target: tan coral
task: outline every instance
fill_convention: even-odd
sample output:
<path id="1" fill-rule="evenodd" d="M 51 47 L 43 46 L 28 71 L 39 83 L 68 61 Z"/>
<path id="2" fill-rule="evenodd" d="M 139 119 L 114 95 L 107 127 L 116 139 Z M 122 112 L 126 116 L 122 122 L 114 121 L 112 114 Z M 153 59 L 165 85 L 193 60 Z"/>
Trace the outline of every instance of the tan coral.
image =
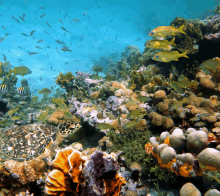
<path id="1" fill-rule="evenodd" d="M 112 81 L 111 84 L 112 87 L 117 88 L 124 90 L 128 89 L 122 84 L 118 82 L 114 81 Z"/>
<path id="2" fill-rule="evenodd" d="M 148 117 L 153 120 L 151 121 L 153 125 L 157 126 L 161 126 L 166 129 L 171 129 L 174 125 L 174 123 L 172 119 L 165 116 L 159 114 L 155 112 L 151 112 Z"/>
<path id="3" fill-rule="evenodd" d="M 202 79 L 201 77 L 199 83 L 202 88 L 209 90 L 214 90 L 215 86 L 216 86 L 214 82 L 207 78 L 202 77 Z"/>
<path id="4" fill-rule="evenodd" d="M 98 99 L 100 94 L 100 91 L 95 91 L 97 92 L 94 92 L 90 94 L 90 98 L 94 100 Z"/>
<path id="5" fill-rule="evenodd" d="M 62 121 L 64 118 L 64 111 L 63 110 L 59 110 L 54 112 L 53 112 L 49 119 L 47 121 L 48 123 L 54 125 L 58 125 L 60 123 L 64 121 Z"/>
<path id="6" fill-rule="evenodd" d="M 28 160 L 28 164 L 34 168 L 37 173 L 44 173 L 42 172 L 46 171 L 47 167 L 46 162 L 45 164 L 45 160 L 44 162 L 43 160 L 39 158 L 34 158 L 36 159 L 33 159 L 29 161 Z"/>
<path id="7" fill-rule="evenodd" d="M 202 97 L 198 97 L 193 94 L 189 96 L 189 100 L 188 100 L 190 104 L 195 106 L 198 107 L 200 106 L 200 103 L 205 99 Z"/>
<path id="8" fill-rule="evenodd" d="M 149 118 L 152 119 L 152 124 L 156 126 L 162 126 L 163 122 L 163 120 L 162 115 L 159 114 L 155 112 L 151 112 L 149 115 Z"/>
<path id="9" fill-rule="evenodd" d="M 26 162 L 18 162 L 13 160 L 9 160 L 4 163 L 4 168 L 10 173 L 13 178 L 18 180 L 20 183 L 24 185 L 31 182 L 34 182 L 37 178 L 36 172 L 32 166 L 31 166 Z"/>
<path id="10" fill-rule="evenodd" d="M 200 114 L 207 113 L 209 112 L 205 109 L 201 107 L 196 107 L 193 105 L 187 105 L 185 108 L 189 109 L 192 115 L 195 115 Z"/>
<path id="11" fill-rule="evenodd" d="M 165 116 L 163 116 L 163 120 L 162 127 L 166 129 L 172 129 L 170 128 L 174 127 L 174 123 L 172 119 Z"/>
<path id="12" fill-rule="evenodd" d="M 201 107 L 208 111 L 210 113 L 212 113 L 217 110 L 215 108 L 214 109 L 215 105 L 213 105 L 212 101 L 209 99 L 205 99 L 200 103 L 200 107 Z"/>
<path id="13" fill-rule="evenodd" d="M 219 104 L 218 97 L 214 95 L 212 97 L 211 95 L 209 99 L 211 100 L 211 101 L 213 105 L 213 106 L 217 106 Z"/>
<path id="14" fill-rule="evenodd" d="M 105 151 L 109 151 L 111 147 L 112 148 L 113 147 L 113 143 L 110 141 L 109 137 L 105 136 L 103 138 L 98 141 L 99 147 L 104 150 L 105 148 Z"/>
<path id="15" fill-rule="evenodd" d="M 143 85 L 141 88 L 141 90 L 147 93 L 149 88 L 148 85 Z"/>
<path id="16" fill-rule="evenodd" d="M 159 112 L 163 114 L 163 115 L 167 115 L 169 113 L 168 108 L 169 110 L 169 105 L 162 102 L 159 102 L 156 106 L 156 108 L 158 111 Z"/>
<path id="17" fill-rule="evenodd" d="M 214 125 L 214 127 L 220 127 L 220 122 L 215 122 Z"/>
<path id="18" fill-rule="evenodd" d="M 130 170 L 133 171 L 138 171 L 139 175 L 141 173 L 142 167 L 139 163 L 135 162 L 132 162 L 131 166 L 130 164 Z"/>
<path id="19" fill-rule="evenodd" d="M 159 90 L 155 92 L 153 96 L 154 103 L 158 103 L 162 101 L 162 100 L 166 98 L 166 92 L 163 90 Z"/>

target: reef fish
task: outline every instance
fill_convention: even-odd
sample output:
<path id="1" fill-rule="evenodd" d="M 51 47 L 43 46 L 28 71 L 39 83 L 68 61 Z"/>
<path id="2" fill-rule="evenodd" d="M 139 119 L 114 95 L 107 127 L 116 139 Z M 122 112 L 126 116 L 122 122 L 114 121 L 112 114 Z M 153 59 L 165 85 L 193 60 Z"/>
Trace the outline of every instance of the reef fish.
<path id="1" fill-rule="evenodd" d="M 0 121 L 0 125 L 3 126 L 10 126 L 14 123 L 13 122 L 12 120 L 2 120 L 4 121 Z"/>
<path id="2" fill-rule="evenodd" d="M 10 115 L 12 115 L 16 113 L 19 109 L 20 108 L 14 108 L 10 110 L 5 114 L 12 116 Z"/>
<path id="3" fill-rule="evenodd" d="M 186 25 L 182 25 L 179 29 L 174 28 L 176 27 L 170 26 L 160 26 L 152 30 L 149 34 L 149 36 L 156 37 L 164 37 L 172 35 L 176 35 L 180 33 L 185 34 L 186 34 L 183 30 L 185 26 Z"/>
<path id="4" fill-rule="evenodd" d="M 46 21 L 46 24 L 50 27 L 51 27 L 49 23 Z"/>
<path id="5" fill-rule="evenodd" d="M 63 47 L 61 50 L 65 52 L 66 51 L 73 51 L 68 48 L 69 47 L 64 46 Z"/>
<path id="6" fill-rule="evenodd" d="M 28 52 L 29 55 L 33 55 L 38 54 L 38 52 Z"/>
<path id="7" fill-rule="evenodd" d="M 75 18 L 71 20 L 75 21 L 73 22 L 79 22 L 81 21 Z"/>
<path id="8" fill-rule="evenodd" d="M 23 33 L 20 33 L 24 36 L 29 37 L 27 34 Z"/>
<path id="9" fill-rule="evenodd" d="M 41 14 L 40 18 L 43 18 L 45 15 L 46 14 Z"/>
<path id="10" fill-rule="evenodd" d="M 47 88 L 43 88 L 42 90 L 38 90 L 39 94 L 43 94 L 48 95 L 53 92 L 51 90 Z"/>
<path id="11" fill-rule="evenodd" d="M 10 76 L 13 72 L 14 74 L 15 75 L 19 75 L 23 76 L 29 74 L 33 73 L 32 72 L 28 67 L 24 66 L 20 66 L 18 67 L 14 67 L 14 68 L 12 71 L 9 67 L 9 74 Z"/>
<path id="12" fill-rule="evenodd" d="M 156 61 L 165 62 L 175 61 L 179 61 L 178 57 L 179 58 L 182 57 L 189 58 L 186 54 L 189 52 L 187 51 L 181 54 L 177 51 L 161 51 L 154 55 L 152 59 Z"/>
<path id="13" fill-rule="evenodd" d="M 36 30 L 33 30 L 30 32 L 30 36 L 34 36 L 33 35 L 35 31 Z"/>
<path id="14" fill-rule="evenodd" d="M 0 37 L 0 42 L 4 41 L 6 37 L 2 37 L 1 39 Z"/>
<path id="15" fill-rule="evenodd" d="M 65 28 L 61 26 L 61 29 L 67 32 L 68 32 Z"/>
<path id="16" fill-rule="evenodd" d="M 36 42 L 39 43 L 40 43 L 44 41 L 43 39 L 38 41 Z"/>
<path id="17" fill-rule="evenodd" d="M 113 126 L 111 124 L 107 123 L 97 123 L 97 127 L 100 129 L 111 129 Z"/>
<path id="18" fill-rule="evenodd" d="M 175 38 L 174 37 L 171 41 L 165 40 L 151 40 L 147 42 L 146 42 L 145 46 L 151 48 L 157 49 L 161 49 L 170 51 L 172 48 L 173 50 L 173 46 L 176 46 L 175 42 Z"/>
<path id="19" fill-rule="evenodd" d="M 5 93 L 6 91 L 7 93 L 8 89 L 6 85 L 2 84 L 0 86 L 0 91 Z"/>
<path id="20" fill-rule="evenodd" d="M 23 95 L 27 94 L 25 92 L 25 91 L 24 87 L 21 87 L 17 88 L 17 90 L 18 94 Z"/>
<path id="21" fill-rule="evenodd" d="M 63 44 L 59 41 L 61 40 L 55 40 L 56 42 L 62 45 Z"/>
<path id="22" fill-rule="evenodd" d="M 57 19 L 62 23 L 63 24 L 62 20 L 61 19 Z"/>

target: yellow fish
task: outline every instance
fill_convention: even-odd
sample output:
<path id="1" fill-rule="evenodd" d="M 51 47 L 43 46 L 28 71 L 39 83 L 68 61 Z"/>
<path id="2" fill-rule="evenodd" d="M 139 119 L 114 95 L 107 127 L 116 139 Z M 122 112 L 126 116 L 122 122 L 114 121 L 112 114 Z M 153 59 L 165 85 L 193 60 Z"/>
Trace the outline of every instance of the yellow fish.
<path id="1" fill-rule="evenodd" d="M 165 40 L 151 40 L 146 43 L 146 47 L 157 49 L 162 49 L 170 51 L 172 48 L 173 50 L 173 46 L 176 46 L 175 41 L 175 36 L 171 41 Z"/>
<path id="2" fill-rule="evenodd" d="M 177 51 L 161 51 L 154 55 L 152 59 L 156 61 L 165 62 L 175 61 L 179 61 L 178 57 L 179 58 L 182 57 L 189 58 L 186 54 L 189 52 L 187 51 L 181 54 Z"/>
<path id="3" fill-rule="evenodd" d="M 21 75 L 23 77 L 25 75 L 33 73 L 32 72 L 28 67 L 24 66 L 20 66 L 18 67 L 14 67 L 14 68 L 12 71 L 9 67 L 9 74 L 7 75 L 12 75 L 10 74 L 14 73 L 14 75 Z"/>
<path id="4" fill-rule="evenodd" d="M 180 33 L 185 34 L 186 34 L 183 30 L 183 29 L 185 26 L 186 25 L 182 25 L 179 29 L 174 28 L 176 27 L 170 26 L 161 26 L 154 29 L 149 33 L 149 36 L 156 37 L 165 37 L 171 35 L 176 35 Z"/>
<path id="5" fill-rule="evenodd" d="M 42 90 L 38 90 L 39 92 L 39 94 L 43 94 L 48 95 L 53 92 L 51 90 L 47 88 L 43 88 Z"/>

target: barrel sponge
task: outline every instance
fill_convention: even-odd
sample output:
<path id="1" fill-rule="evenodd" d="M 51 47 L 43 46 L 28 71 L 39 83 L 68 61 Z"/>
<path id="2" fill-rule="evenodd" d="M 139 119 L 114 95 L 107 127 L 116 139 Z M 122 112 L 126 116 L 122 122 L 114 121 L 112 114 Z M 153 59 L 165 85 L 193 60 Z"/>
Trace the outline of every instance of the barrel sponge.
<path id="1" fill-rule="evenodd" d="M 157 147 L 159 146 L 159 142 L 158 142 L 156 137 L 150 137 L 149 141 L 152 146 Z"/>
<path id="2" fill-rule="evenodd" d="M 174 148 L 175 150 L 179 150 L 183 148 L 185 144 L 185 136 L 183 132 L 180 128 L 176 128 L 172 133 L 169 138 L 170 146 Z"/>
<path id="3" fill-rule="evenodd" d="M 176 151 L 171 147 L 167 147 L 163 149 L 160 154 L 161 159 L 164 164 L 167 164 L 176 157 Z"/>
<path id="4" fill-rule="evenodd" d="M 160 144 L 163 143 L 164 143 L 165 139 L 170 136 L 170 133 L 168 132 L 162 132 L 160 135 L 160 139 L 159 140 Z"/>
<path id="5" fill-rule="evenodd" d="M 220 192 L 216 189 L 211 189 L 207 191 L 204 195 L 205 196 L 220 196 Z"/>
<path id="6" fill-rule="evenodd" d="M 202 196 L 201 192 L 191 183 L 187 183 L 185 184 L 184 184 L 180 190 L 180 196 Z"/>
<path id="7" fill-rule="evenodd" d="M 187 148 L 190 152 L 194 152 L 198 153 L 200 152 L 207 147 L 208 143 L 207 141 L 208 139 L 207 134 L 203 131 L 197 131 L 190 133 L 187 138 Z"/>
<path id="8" fill-rule="evenodd" d="M 183 162 L 183 163 L 187 163 L 191 165 L 193 164 L 194 160 L 193 155 L 189 153 L 184 153 L 182 154 L 177 154 L 176 159 L 177 160 L 179 160 Z"/>
<path id="9" fill-rule="evenodd" d="M 168 145 L 166 144 L 160 144 L 157 148 L 157 153 L 160 158 L 160 155 L 163 149 L 168 147 Z"/>
<path id="10" fill-rule="evenodd" d="M 186 131 L 187 134 L 191 134 L 189 133 L 193 132 L 197 130 L 193 128 L 188 128 Z"/>
<path id="11" fill-rule="evenodd" d="M 220 151 L 217 150 L 213 148 L 207 148 L 205 149 L 201 152 L 199 153 L 198 158 L 199 163 L 200 163 L 204 166 L 209 166 L 214 167 L 218 169 L 220 169 Z"/>

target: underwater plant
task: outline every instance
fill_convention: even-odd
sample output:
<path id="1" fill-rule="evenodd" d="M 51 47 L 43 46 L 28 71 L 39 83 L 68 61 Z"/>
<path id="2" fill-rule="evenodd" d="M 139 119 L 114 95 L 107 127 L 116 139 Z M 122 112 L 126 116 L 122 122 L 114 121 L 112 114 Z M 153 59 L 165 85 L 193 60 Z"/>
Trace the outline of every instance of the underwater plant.
<path id="1" fill-rule="evenodd" d="M 95 74 L 97 77 L 98 75 L 98 73 L 103 71 L 103 67 L 98 65 L 93 65 L 92 70 Z"/>

